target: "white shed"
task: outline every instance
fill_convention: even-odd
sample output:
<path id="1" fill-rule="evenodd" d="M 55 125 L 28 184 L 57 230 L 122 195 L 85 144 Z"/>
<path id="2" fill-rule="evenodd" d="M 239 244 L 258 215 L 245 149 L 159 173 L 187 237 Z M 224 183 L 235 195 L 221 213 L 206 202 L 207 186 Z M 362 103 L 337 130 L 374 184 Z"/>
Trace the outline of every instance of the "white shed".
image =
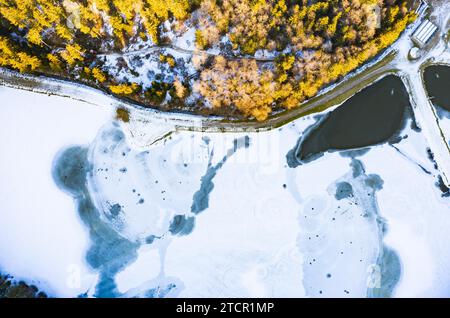
<path id="1" fill-rule="evenodd" d="M 436 31 L 438 27 L 428 20 L 425 20 L 416 30 L 413 34 L 412 37 L 413 42 L 415 42 L 419 47 L 423 47 L 429 41 Z"/>

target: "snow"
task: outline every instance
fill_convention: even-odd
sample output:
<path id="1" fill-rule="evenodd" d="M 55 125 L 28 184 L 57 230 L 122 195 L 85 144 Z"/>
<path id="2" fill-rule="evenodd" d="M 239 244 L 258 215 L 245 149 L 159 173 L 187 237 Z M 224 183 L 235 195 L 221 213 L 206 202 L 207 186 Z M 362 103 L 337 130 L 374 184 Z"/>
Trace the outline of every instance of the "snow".
<path id="1" fill-rule="evenodd" d="M 116 276 L 116 280 L 119 287 L 119 291 L 124 293 L 129 290 L 133 288 L 139 287 L 143 281 L 151 280 L 157 277 L 160 272 L 160 265 L 159 259 L 158 250 L 154 249 L 150 249 L 145 246 L 140 249 L 139 253 L 139 257 L 133 264 L 129 266 L 121 272 Z"/>
<path id="2" fill-rule="evenodd" d="M 95 193 L 99 193 L 97 205 L 102 206 L 113 200 L 121 205 L 125 213 L 120 221 L 111 225 L 124 237 L 141 242 L 151 234 L 159 237 L 156 244 L 148 246 L 160 252 L 153 252 L 154 259 L 140 252 L 135 266 L 152 269 L 152 276 L 146 271 L 130 270 L 134 281 L 154 281 L 156 263 L 161 262 L 160 273 L 154 284 L 174 277 L 183 283 L 177 296 L 194 297 L 240 297 L 359 296 L 366 296 L 367 269 L 376 262 L 379 251 L 379 231 L 375 215 L 367 219 L 361 216 L 368 205 L 360 197 L 339 202 L 335 199 L 333 184 L 350 173 L 350 160 L 335 153 L 294 170 L 286 166 L 285 154 L 295 144 L 300 132 L 315 121 L 311 116 L 274 131 L 256 134 L 249 133 L 250 147 L 238 150 L 217 173 L 213 181 L 214 189 L 209 196 L 209 206 L 195 218 L 194 230 L 187 236 L 173 236 L 168 233 L 169 221 L 177 212 L 190 216 L 189 209 L 193 195 L 213 148 L 215 152 L 211 162 L 214 166 L 228 153 L 236 138 L 241 138 L 246 134 L 209 134 L 180 132 L 162 144 L 153 146 L 150 150 L 136 153 L 131 149 L 122 162 L 118 158 L 126 147 L 126 139 L 111 145 L 114 134 L 108 126 L 100 132 L 92 150 L 93 162 L 101 163 L 101 173 L 94 173 Z M 130 286 L 121 275 L 116 280 L 121 291 Z M 309 221 L 302 220 L 311 208 L 320 214 Z M 145 199 L 142 212 L 136 205 L 137 195 Z M 116 172 L 124 165 L 131 179 Z M 308 237 L 320 235 L 320 239 L 309 241 Z M 106 156 L 101 149 L 113 149 Z M 327 278 L 326 273 L 332 273 L 333 279 Z M 336 213 L 336 209 L 343 209 L 343 214 Z M 207 146 L 204 142 L 206 136 L 209 140 Z M 336 223 L 330 221 L 335 216 Z"/>
<path id="3" fill-rule="evenodd" d="M 372 173 L 380 173 L 384 181 L 383 189 L 378 193 L 378 202 L 382 216 L 386 219 L 388 229 L 385 239 L 385 243 L 397 252 L 402 263 L 402 274 L 394 296 L 399 297 L 448 297 L 449 283 L 446 266 L 450 260 L 450 254 L 445 244 L 450 238 L 449 232 L 445 230 L 450 224 L 448 198 L 442 198 L 436 190 L 435 179 L 431 176 L 419 172 L 420 168 L 412 162 L 405 162 L 401 157 L 394 154 L 394 150 L 390 150 L 383 146 L 372 150 L 363 158 L 368 170 Z M 384 153 L 389 157 L 389 161 L 379 159 Z M 422 156 L 425 157 L 425 149 L 422 147 Z M 390 170 L 389 167 L 396 167 Z"/>
<path id="4" fill-rule="evenodd" d="M 255 52 L 254 56 L 256 59 L 267 58 L 273 59 L 277 57 L 277 53 L 276 52 L 272 52 L 268 50 L 264 50 L 260 49 Z"/>
<path id="5" fill-rule="evenodd" d="M 50 292 L 60 296 L 73 297 L 84 291 L 92 284 L 96 274 L 89 269 L 84 260 L 86 250 L 89 245 L 87 230 L 74 212 L 74 205 L 72 199 L 58 189 L 52 178 L 51 169 L 55 154 L 64 147 L 74 144 L 87 144 L 92 140 L 100 126 L 111 118 L 111 111 L 106 108 L 101 108 L 65 98 L 37 94 L 8 88 L 0 87 L 0 98 L 4 101 L 0 108 L 0 117 L 4 119 L 1 128 L 0 146 L 2 150 L 0 170 L 1 189 L 0 194 L 1 213 L 0 250 L 0 270 L 13 275 L 18 279 L 25 279 Z"/>
<path id="6" fill-rule="evenodd" d="M 301 264 L 302 258 L 295 244 L 298 228 L 296 209 L 287 208 L 296 204 L 282 185 L 285 181 L 283 152 L 280 145 L 281 141 L 278 134 L 267 133 L 249 141 L 252 145 L 248 148 L 239 150 L 223 167 L 214 179 L 214 191 L 210 194 L 209 207 L 197 217 L 194 230 L 190 235 L 174 239 L 167 248 L 165 259 L 165 272 L 170 275 L 179 277 L 184 283 L 185 289 L 180 293 L 180 297 L 247 297 L 251 296 L 270 297 L 288 297 L 305 295 L 301 284 L 302 276 Z M 231 146 L 235 135 L 208 135 L 211 139 L 210 143 L 215 150 L 214 157 L 220 159 L 223 153 L 223 149 Z M 270 149 L 271 153 L 268 158 L 264 158 Z M 289 279 L 294 284 L 285 284 Z M 295 136 L 290 136 L 290 140 L 295 140 Z M 258 164 L 260 158 L 264 164 Z M 228 147 L 223 147 L 224 142 Z"/>
<path id="7" fill-rule="evenodd" d="M 152 87 L 152 81 L 163 81 L 171 84 L 177 78 L 181 80 L 195 72 L 191 62 L 192 53 L 170 48 L 160 48 L 155 46 L 141 48 L 134 51 L 130 50 L 122 54 L 113 53 L 104 55 L 104 64 L 102 68 L 110 74 L 114 76 L 119 82 L 133 82 L 142 85 L 144 89 Z M 166 63 L 160 62 L 160 54 L 170 55 L 174 57 L 177 64 L 172 68 Z"/>
<path id="8" fill-rule="evenodd" d="M 196 28 L 193 26 L 189 26 L 188 24 L 187 28 L 187 32 L 186 30 L 181 36 L 179 36 L 172 40 L 173 45 L 174 45 L 181 48 L 185 50 L 195 51 L 196 50 L 195 41 L 195 36 Z"/>
<path id="9" fill-rule="evenodd" d="M 449 149 L 446 141 L 442 136 L 442 127 L 440 127 L 435 108 L 434 107 L 429 100 L 421 78 L 420 73 L 414 72 L 403 73 L 402 77 L 409 94 L 417 124 L 422 130 L 422 132 L 426 139 L 434 156 L 445 184 L 450 185 L 450 162 Z"/>

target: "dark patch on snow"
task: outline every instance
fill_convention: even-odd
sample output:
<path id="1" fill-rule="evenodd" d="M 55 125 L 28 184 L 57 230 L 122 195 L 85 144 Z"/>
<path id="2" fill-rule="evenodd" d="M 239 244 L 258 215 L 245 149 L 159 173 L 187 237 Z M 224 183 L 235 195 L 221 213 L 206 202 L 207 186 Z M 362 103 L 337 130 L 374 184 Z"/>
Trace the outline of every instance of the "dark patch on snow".
<path id="1" fill-rule="evenodd" d="M 194 227 L 195 223 L 195 217 L 187 217 L 183 215 L 176 215 L 173 219 L 170 225 L 169 230 L 170 231 L 172 235 L 187 235 L 191 233 Z"/>
<path id="2" fill-rule="evenodd" d="M 364 181 L 367 186 L 377 191 L 381 190 L 383 187 L 384 182 L 380 176 L 376 174 L 371 174 L 367 176 L 367 177 Z"/>
<path id="3" fill-rule="evenodd" d="M 361 148 L 363 149 L 352 150 L 342 151 L 339 153 L 342 157 L 353 158 L 359 157 L 364 155 L 368 153 L 370 150 L 370 148 Z"/>
<path id="4" fill-rule="evenodd" d="M 289 167 L 294 168 L 300 164 L 310 162 L 320 157 L 325 153 L 346 150 L 354 150 L 362 147 L 373 146 L 385 143 L 396 143 L 402 140 L 400 134 L 410 120 L 412 127 L 416 129 L 408 94 L 400 78 L 391 75 L 367 87 L 352 97 L 334 110 L 328 113 L 316 123 L 308 127 L 293 149 L 289 151 L 286 157 Z"/>
<path id="5" fill-rule="evenodd" d="M 52 174 L 55 182 L 61 189 L 71 194 L 76 203 L 76 209 L 80 217 L 90 232 L 91 245 L 86 255 L 86 259 L 90 266 L 99 272 L 99 280 L 96 286 L 95 297 L 114 297 L 120 295 L 114 279 L 115 275 L 136 259 L 138 244 L 127 240 L 122 237 L 101 219 L 99 212 L 94 205 L 86 184 L 88 174 L 92 174 L 92 169 L 87 158 L 87 148 L 80 146 L 74 146 L 63 150 L 57 154 L 53 164 Z M 116 140 L 121 138 L 120 133 L 113 136 Z M 114 207 L 113 213 L 117 212 L 117 206 Z"/>
<path id="6" fill-rule="evenodd" d="M 111 206 L 109 211 L 111 215 L 111 216 L 116 217 L 118 216 L 121 211 L 121 205 L 116 203 L 117 204 L 115 204 Z"/>
<path id="7" fill-rule="evenodd" d="M 336 184 L 336 190 L 335 197 L 337 200 L 341 200 L 347 198 L 353 197 L 353 188 L 350 183 L 346 182 L 340 182 Z"/>
<path id="8" fill-rule="evenodd" d="M 438 180 L 436 184 L 442 193 L 442 197 L 450 197 L 450 191 L 449 187 L 446 186 L 443 180 L 442 176 L 439 175 L 438 178 Z"/>
<path id="9" fill-rule="evenodd" d="M 193 202 L 191 208 L 191 213 L 198 214 L 208 208 L 209 204 L 209 196 L 214 188 L 213 180 L 217 173 L 223 166 L 230 157 L 235 154 L 237 150 L 243 147 L 248 147 L 250 142 L 248 136 L 246 136 L 238 139 L 235 139 L 233 143 L 233 147 L 227 151 L 227 154 L 223 157 L 221 161 L 214 166 L 212 165 L 211 161 L 214 155 L 214 151 L 211 151 L 210 160 L 205 174 L 201 178 L 201 182 L 200 189 L 194 194 L 193 198 Z"/>
<path id="10" fill-rule="evenodd" d="M 373 276 L 373 280 L 369 282 L 369 287 L 367 292 L 367 296 L 374 298 L 386 298 L 391 297 L 395 287 L 399 281 L 401 273 L 401 262 L 399 257 L 397 253 L 393 250 L 389 248 L 384 244 L 381 254 L 378 259 L 377 264 L 371 269 L 375 272 Z"/>
<path id="11" fill-rule="evenodd" d="M 125 167 L 122 168 L 118 170 L 122 173 L 126 173 L 127 172 L 127 168 Z"/>

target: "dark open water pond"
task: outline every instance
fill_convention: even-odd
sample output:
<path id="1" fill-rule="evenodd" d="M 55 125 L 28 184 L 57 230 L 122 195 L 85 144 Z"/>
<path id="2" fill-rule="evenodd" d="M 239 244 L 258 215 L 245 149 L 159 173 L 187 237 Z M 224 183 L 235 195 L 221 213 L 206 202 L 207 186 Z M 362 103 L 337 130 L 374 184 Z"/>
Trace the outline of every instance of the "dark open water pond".
<path id="1" fill-rule="evenodd" d="M 446 66 L 438 65 L 434 65 L 426 68 L 424 74 L 424 79 L 425 83 L 429 96 L 434 104 L 447 110 L 450 111 L 450 67 Z"/>
<path id="2" fill-rule="evenodd" d="M 296 155 L 297 159 L 304 160 L 312 159 L 324 152 L 331 150 L 341 150 L 358 148 L 378 144 L 384 141 L 388 141 L 397 135 L 406 122 L 407 115 L 411 110 L 408 93 L 399 77 L 390 75 L 363 90 L 348 100 L 342 105 L 331 112 L 302 140 Z"/>

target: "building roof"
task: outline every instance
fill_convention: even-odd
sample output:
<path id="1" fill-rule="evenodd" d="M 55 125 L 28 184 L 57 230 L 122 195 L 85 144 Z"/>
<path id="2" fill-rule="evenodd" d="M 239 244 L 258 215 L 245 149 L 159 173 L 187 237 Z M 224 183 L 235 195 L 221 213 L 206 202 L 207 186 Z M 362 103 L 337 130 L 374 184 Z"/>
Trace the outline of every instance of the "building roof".
<path id="1" fill-rule="evenodd" d="M 428 20 L 425 20 L 416 30 L 413 34 L 412 36 L 412 40 L 416 42 L 416 44 L 420 46 L 421 47 L 425 45 L 436 31 L 438 27 Z"/>

